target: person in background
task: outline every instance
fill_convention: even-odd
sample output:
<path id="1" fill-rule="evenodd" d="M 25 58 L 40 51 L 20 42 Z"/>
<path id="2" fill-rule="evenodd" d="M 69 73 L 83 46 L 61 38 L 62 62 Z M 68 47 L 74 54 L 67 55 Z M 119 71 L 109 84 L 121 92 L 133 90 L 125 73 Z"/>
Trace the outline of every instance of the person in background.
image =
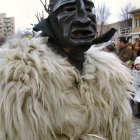
<path id="1" fill-rule="evenodd" d="M 134 54 L 133 55 L 133 59 L 135 62 L 136 57 L 139 56 L 140 46 L 140 45 L 137 41 L 135 44 L 134 42 L 134 45 L 132 49 Z"/>
<path id="2" fill-rule="evenodd" d="M 118 48 L 118 52 L 116 53 L 118 57 L 119 57 L 122 62 L 126 62 L 126 61 L 134 59 L 133 58 L 133 51 L 132 50 L 128 48 L 126 42 L 127 44 L 127 41 L 125 37 L 119 37 L 117 41 Z"/>
<path id="3" fill-rule="evenodd" d="M 114 43 L 112 43 L 108 45 L 104 48 L 104 51 L 109 52 L 115 52 L 116 50 Z"/>
<path id="4" fill-rule="evenodd" d="M 133 61 L 132 60 L 128 60 L 127 62 L 126 60 L 125 66 L 129 68 L 131 71 L 133 69 L 134 65 Z"/>
<path id="5" fill-rule="evenodd" d="M 130 41 L 128 44 L 127 42 L 127 47 L 131 49 L 132 51 L 133 45 Z"/>
<path id="6" fill-rule="evenodd" d="M 137 114 L 135 114 L 135 118 L 136 117 L 140 119 L 140 56 L 138 57 L 137 57 L 134 63 L 134 68 L 135 68 L 133 72 L 134 76 L 134 77 L 136 80 L 136 93 L 134 97 L 134 101 L 136 101 L 137 105 Z"/>

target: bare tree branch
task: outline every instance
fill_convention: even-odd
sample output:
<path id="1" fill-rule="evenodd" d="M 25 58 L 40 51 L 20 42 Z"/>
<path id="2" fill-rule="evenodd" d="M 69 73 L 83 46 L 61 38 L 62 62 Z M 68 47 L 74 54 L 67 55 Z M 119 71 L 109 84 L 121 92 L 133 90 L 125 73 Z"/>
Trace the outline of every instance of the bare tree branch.
<path id="1" fill-rule="evenodd" d="M 133 5 L 129 3 L 127 4 L 123 7 L 122 7 L 120 12 L 119 15 L 120 19 L 122 20 L 126 20 L 132 18 L 132 15 L 127 13 L 130 12 L 130 11 L 135 9 L 135 5 L 134 7 Z"/>
<path id="2" fill-rule="evenodd" d="M 47 13 L 49 13 L 49 5 L 47 4 L 47 0 L 45 0 L 44 4 L 42 0 L 40 0 L 40 1 L 44 8 Z"/>
<path id="3" fill-rule="evenodd" d="M 44 19 L 44 14 L 42 10 L 42 16 L 38 11 L 35 15 L 38 21 L 39 22 Z"/>
<path id="4" fill-rule="evenodd" d="M 110 8 L 105 5 L 107 4 L 103 3 L 102 5 L 98 5 L 97 9 L 96 7 L 95 10 L 97 24 L 100 24 L 101 26 L 100 30 L 99 35 L 101 35 L 103 30 L 102 31 L 104 24 L 106 24 L 107 21 L 111 14 L 110 12 Z"/>

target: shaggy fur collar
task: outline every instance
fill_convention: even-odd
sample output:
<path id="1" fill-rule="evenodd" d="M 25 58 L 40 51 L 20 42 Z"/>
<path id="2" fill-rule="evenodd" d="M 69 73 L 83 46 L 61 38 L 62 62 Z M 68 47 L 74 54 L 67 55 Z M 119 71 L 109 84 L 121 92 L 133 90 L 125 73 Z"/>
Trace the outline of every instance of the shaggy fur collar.
<path id="1" fill-rule="evenodd" d="M 4 44 L 0 52 L 0 113 L 0 139 L 5 140 L 93 140 L 97 139 L 116 140 L 128 140 L 130 135 L 131 111 L 128 99 L 130 98 L 130 91 L 134 90 L 131 84 L 133 82 L 130 74 L 125 67 L 120 62 L 118 58 L 112 54 L 103 52 L 96 49 L 91 50 L 85 53 L 85 60 L 82 73 L 80 74 L 75 67 L 71 65 L 67 59 L 55 53 L 43 43 L 42 38 L 34 38 L 30 40 L 26 38 L 21 39 L 13 39 Z"/>

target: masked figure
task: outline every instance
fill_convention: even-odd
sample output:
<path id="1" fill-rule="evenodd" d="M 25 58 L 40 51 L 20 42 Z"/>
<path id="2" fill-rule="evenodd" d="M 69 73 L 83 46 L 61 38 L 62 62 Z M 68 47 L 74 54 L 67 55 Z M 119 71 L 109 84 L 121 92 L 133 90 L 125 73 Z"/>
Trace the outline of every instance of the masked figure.
<path id="1" fill-rule="evenodd" d="M 93 13 L 94 5 L 92 1 L 93 0 L 51 0 L 50 3 L 50 13 L 48 19 L 45 19 L 40 22 L 34 29 L 36 31 L 42 31 L 42 36 L 49 37 L 48 45 L 60 54 L 65 53 L 66 56 L 68 56 L 70 63 L 80 70 L 82 70 L 83 63 L 84 59 L 84 52 L 88 50 L 91 46 L 92 44 L 96 44 L 104 42 L 109 40 L 114 34 L 116 30 L 112 29 L 108 32 L 97 39 L 95 39 L 96 31 L 96 25 L 95 14 Z"/>
<path id="2" fill-rule="evenodd" d="M 128 99 L 132 97 L 129 92 L 133 90 L 131 75 L 114 54 L 104 52 L 95 47 L 93 50 L 88 50 L 92 44 L 99 44 L 107 41 L 112 37 L 116 29 L 112 29 L 98 38 L 95 39 L 96 33 L 96 22 L 93 9 L 95 4 L 90 0 L 51 0 L 50 3 L 49 15 L 47 19 L 42 20 L 39 24 L 34 27 L 34 31 L 42 31 L 41 37 L 29 39 L 27 38 L 18 38 L 16 37 L 6 42 L 2 47 L 0 54 L 0 139 L 3 140 L 129 140 L 130 136 L 131 110 Z"/>

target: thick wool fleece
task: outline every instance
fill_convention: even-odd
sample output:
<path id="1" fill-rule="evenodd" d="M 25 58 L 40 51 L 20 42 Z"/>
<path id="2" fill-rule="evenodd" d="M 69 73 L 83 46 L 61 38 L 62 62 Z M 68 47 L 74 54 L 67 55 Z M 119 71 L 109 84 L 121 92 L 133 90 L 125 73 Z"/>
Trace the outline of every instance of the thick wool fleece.
<path id="1" fill-rule="evenodd" d="M 60 56 L 51 51 L 46 45 L 42 43 L 42 38 L 28 40 L 30 39 L 22 38 L 24 39 L 13 39 L 4 44 L 0 52 L 0 140 L 129 140 L 130 132 L 131 114 L 131 110 L 128 99 L 130 98 L 130 92 L 127 91 L 133 89 L 130 84 L 132 81 L 131 76 L 127 70 L 113 54 L 106 53 L 95 49 L 85 53 L 85 59 L 83 73 L 81 74 L 69 63 L 67 59 Z"/>

